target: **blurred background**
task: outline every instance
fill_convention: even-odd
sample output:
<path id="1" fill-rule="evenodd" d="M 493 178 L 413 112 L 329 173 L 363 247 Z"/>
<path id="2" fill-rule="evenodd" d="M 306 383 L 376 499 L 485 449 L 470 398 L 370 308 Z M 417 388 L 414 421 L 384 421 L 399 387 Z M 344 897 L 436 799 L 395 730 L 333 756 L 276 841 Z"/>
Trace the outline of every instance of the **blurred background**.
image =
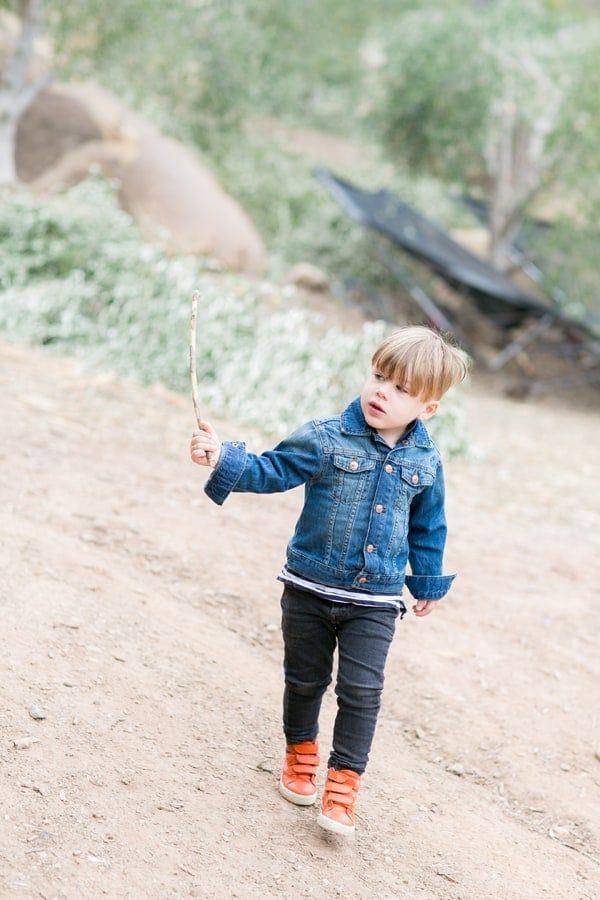
<path id="1" fill-rule="evenodd" d="M 373 345 L 387 328 L 409 321 L 432 321 L 421 299 L 430 298 L 480 365 L 500 371 L 508 362 L 539 386 L 584 372 L 585 383 L 595 380 L 598 364 L 600 257 L 597 251 L 600 204 L 600 4 L 587 0 L 421 0 L 297 0 L 292 5 L 270 0 L 90 0 L 0 2 L 0 326 L 3 340 L 44 344 L 147 382 L 160 381 L 177 391 L 187 385 L 186 324 L 190 292 L 197 286 L 203 297 L 198 336 L 198 373 L 206 402 L 274 433 L 314 413 L 328 384 L 327 410 L 341 406 L 359 385 Z M 551 312 L 560 332 L 542 362 L 525 355 L 523 335 L 540 324 L 536 303 L 504 318 L 420 257 L 375 238 L 314 173 L 318 167 L 373 195 L 384 189 Z M 271 377 L 289 386 L 279 402 L 256 401 Z M 461 450 L 449 415 L 444 425 L 450 452 Z"/>

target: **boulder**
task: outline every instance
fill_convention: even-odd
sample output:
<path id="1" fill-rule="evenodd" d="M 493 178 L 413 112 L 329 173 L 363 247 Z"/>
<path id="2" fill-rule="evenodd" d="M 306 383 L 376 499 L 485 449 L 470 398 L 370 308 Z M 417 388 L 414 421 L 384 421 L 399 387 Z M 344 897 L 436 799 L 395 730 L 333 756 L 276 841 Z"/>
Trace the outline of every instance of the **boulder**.
<path id="1" fill-rule="evenodd" d="M 40 93 L 21 117 L 18 124 L 16 138 L 16 168 L 18 179 L 27 182 L 32 182 L 54 166 L 75 148 L 84 143 L 98 141 L 102 138 L 101 131 L 81 102 L 76 98 L 70 97 L 57 89 L 50 87 Z"/>
<path id="2" fill-rule="evenodd" d="M 160 233 L 169 252 L 213 257 L 228 269 L 260 274 L 265 264 L 265 248 L 257 229 L 240 205 L 223 190 L 215 178 L 194 153 L 178 142 L 164 135 L 145 119 L 129 109 L 108 91 L 93 83 L 55 85 L 41 95 L 23 125 L 20 142 L 21 167 L 37 191 L 57 190 L 73 184 L 89 174 L 100 174 L 119 179 L 119 202 L 137 221 L 148 236 L 155 240 Z M 43 132 L 54 149 L 45 156 L 38 150 L 37 163 L 26 163 L 26 146 L 32 146 L 31 135 L 36 134 L 38 143 L 43 143 Z M 59 110 L 70 123 L 67 136 L 66 123 Z M 61 154 L 58 149 L 61 142 L 66 151 Z M 42 169 L 42 162 L 47 160 L 50 166 Z M 53 107 L 58 116 L 48 114 Z"/>
<path id="3" fill-rule="evenodd" d="M 44 171 L 40 176 L 30 183 L 32 190 L 41 195 L 67 189 L 75 185 L 90 175 L 104 177 L 120 183 L 126 169 L 135 154 L 134 148 L 122 142 L 114 141 L 90 140 L 75 147 L 60 157 L 54 165 Z"/>
<path id="4" fill-rule="evenodd" d="M 170 252 L 213 256 L 227 267 L 237 271 L 258 273 L 264 268 L 265 254 L 263 243 L 249 218 L 241 207 L 223 191 L 211 173 L 182 145 L 146 125 L 140 131 L 140 152 L 126 168 L 122 176 L 119 195 L 123 208 L 130 213 L 150 236 L 159 227 L 167 232 L 166 246 Z"/>
<path id="5" fill-rule="evenodd" d="M 301 262 L 294 265 L 286 275 L 285 282 L 289 284 L 293 284 L 306 290 L 318 292 L 329 290 L 329 280 L 327 275 L 323 270 L 312 264 L 305 262 Z"/>

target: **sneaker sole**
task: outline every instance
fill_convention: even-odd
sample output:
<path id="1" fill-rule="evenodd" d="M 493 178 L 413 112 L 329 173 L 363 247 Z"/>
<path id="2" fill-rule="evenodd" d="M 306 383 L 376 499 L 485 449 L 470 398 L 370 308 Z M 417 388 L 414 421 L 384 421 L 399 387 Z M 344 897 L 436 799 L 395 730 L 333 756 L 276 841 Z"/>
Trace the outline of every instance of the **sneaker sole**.
<path id="1" fill-rule="evenodd" d="M 343 835 L 348 836 L 354 833 L 355 830 L 355 826 L 348 826 L 338 822 L 326 816 L 322 813 L 320 813 L 317 819 L 317 823 L 323 828 L 332 832 Z"/>
<path id="2" fill-rule="evenodd" d="M 308 795 L 303 795 L 297 794 L 289 790 L 280 780 L 278 787 L 280 793 L 285 799 L 294 804 L 300 806 L 306 806 L 313 805 L 317 798 L 317 790 L 314 794 Z"/>

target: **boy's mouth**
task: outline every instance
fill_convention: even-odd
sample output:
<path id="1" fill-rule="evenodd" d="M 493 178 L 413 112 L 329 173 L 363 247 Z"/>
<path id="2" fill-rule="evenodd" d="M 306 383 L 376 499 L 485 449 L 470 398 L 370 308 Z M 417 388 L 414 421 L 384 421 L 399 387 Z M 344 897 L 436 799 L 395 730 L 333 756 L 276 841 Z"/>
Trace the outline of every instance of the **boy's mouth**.
<path id="1" fill-rule="evenodd" d="M 383 408 L 373 401 L 370 401 L 368 405 L 371 412 L 375 414 L 383 414 L 384 412 Z"/>

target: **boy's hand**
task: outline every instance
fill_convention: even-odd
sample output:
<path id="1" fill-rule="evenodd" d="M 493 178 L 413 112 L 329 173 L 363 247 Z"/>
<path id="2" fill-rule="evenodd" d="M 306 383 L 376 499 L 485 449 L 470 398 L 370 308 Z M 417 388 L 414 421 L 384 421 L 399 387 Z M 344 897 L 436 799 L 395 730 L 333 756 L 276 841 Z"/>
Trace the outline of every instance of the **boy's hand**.
<path id="1" fill-rule="evenodd" d="M 428 615 L 434 610 L 437 604 L 437 601 L 431 600 L 418 600 L 412 608 L 415 615 L 421 617 Z"/>
<path id="2" fill-rule="evenodd" d="M 192 435 L 190 447 L 190 453 L 192 461 L 197 464 L 206 466 L 211 465 L 207 457 L 207 453 L 210 453 L 212 457 L 212 464 L 215 465 L 218 460 L 221 449 L 221 444 L 216 433 L 210 424 L 205 421 L 200 421 L 200 430 L 195 430 Z"/>

